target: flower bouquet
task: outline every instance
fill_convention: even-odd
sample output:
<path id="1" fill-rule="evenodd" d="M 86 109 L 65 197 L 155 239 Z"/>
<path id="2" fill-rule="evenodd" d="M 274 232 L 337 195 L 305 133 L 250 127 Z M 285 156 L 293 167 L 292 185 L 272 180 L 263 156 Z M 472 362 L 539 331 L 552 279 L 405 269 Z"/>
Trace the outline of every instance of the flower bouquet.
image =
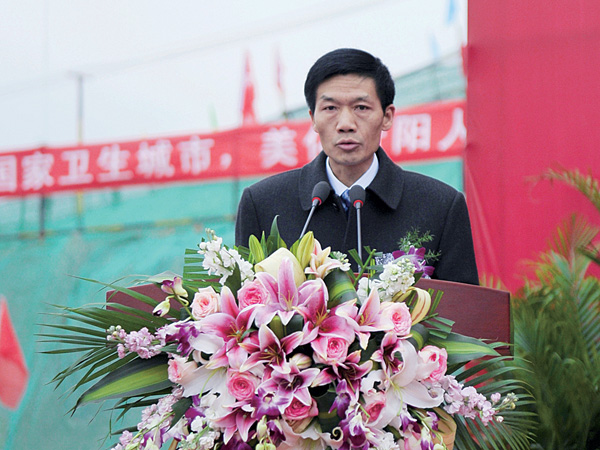
<path id="1" fill-rule="evenodd" d="M 131 289 L 105 284 L 149 306 L 149 311 L 109 301 L 105 307 L 62 308 L 64 316 L 86 326 L 50 325 L 70 333 L 45 335 L 50 341 L 70 344 L 68 351 L 83 352 L 83 356 L 53 379 L 59 384 L 76 373 L 84 373 L 73 389 L 94 383 L 80 395 L 73 410 L 87 403 L 116 399 L 114 408 L 122 411 L 121 418 L 132 409 L 143 408 L 138 425 L 121 430 L 115 450 L 199 449 L 244 450 L 338 449 L 347 450 L 529 448 L 529 417 L 515 408 L 517 384 L 506 377 L 510 364 L 494 350 L 498 346 L 451 332 L 452 323 L 434 313 L 442 298 L 414 286 L 419 277 L 432 273 L 422 249 L 407 245 L 385 264 L 371 248 L 357 275 L 351 271 L 347 256 L 322 248 L 310 231 L 288 249 L 279 236 L 275 220 L 269 238 L 251 236 L 248 247 L 228 248 L 211 232 L 196 250 L 187 250 L 183 276 L 164 274 L 145 280 L 156 283 L 166 295 L 160 302 Z"/>

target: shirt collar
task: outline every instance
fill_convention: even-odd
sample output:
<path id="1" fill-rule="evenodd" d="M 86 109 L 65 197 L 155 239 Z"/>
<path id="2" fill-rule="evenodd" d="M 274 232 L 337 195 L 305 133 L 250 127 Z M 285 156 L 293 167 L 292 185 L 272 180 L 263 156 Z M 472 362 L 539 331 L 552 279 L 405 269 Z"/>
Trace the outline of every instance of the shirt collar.
<path id="1" fill-rule="evenodd" d="M 329 157 L 327 157 L 325 166 L 329 183 L 332 187 L 337 195 L 339 196 L 346 190 L 355 185 L 359 185 L 364 189 L 371 184 L 371 183 L 375 178 L 379 169 L 379 162 L 376 154 L 373 154 L 373 160 L 368 170 L 351 186 L 347 186 L 336 177 L 330 167 L 329 162 Z"/>

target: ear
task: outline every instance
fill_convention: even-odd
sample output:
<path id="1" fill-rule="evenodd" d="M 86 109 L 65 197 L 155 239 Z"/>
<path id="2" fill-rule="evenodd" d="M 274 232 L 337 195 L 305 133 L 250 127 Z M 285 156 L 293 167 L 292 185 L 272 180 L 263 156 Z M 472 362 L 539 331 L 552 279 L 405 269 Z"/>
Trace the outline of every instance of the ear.
<path id="1" fill-rule="evenodd" d="M 309 115 L 311 119 L 312 123 L 312 127 L 314 131 L 318 133 L 318 131 L 317 131 L 314 117 L 314 113 L 310 110 L 309 111 Z"/>
<path id="2" fill-rule="evenodd" d="M 385 110 L 384 113 L 382 128 L 383 131 L 387 131 L 392 127 L 395 111 L 395 106 L 393 105 L 388 105 Z"/>

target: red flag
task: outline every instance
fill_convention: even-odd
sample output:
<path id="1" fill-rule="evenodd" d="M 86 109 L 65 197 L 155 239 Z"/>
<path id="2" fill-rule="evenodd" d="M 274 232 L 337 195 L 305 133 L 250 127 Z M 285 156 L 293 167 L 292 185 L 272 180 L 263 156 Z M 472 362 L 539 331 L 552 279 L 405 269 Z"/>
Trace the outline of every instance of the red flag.
<path id="1" fill-rule="evenodd" d="M 247 53 L 245 64 L 243 91 L 242 120 L 242 125 L 251 125 L 256 124 L 256 119 L 254 109 L 254 97 L 255 99 L 254 81 L 252 77 L 250 63 L 250 57 Z"/>
<path id="2" fill-rule="evenodd" d="M 283 65 L 281 60 L 281 56 L 279 50 L 276 50 L 275 58 L 276 58 L 275 65 L 276 63 L 276 82 L 280 97 L 283 117 L 287 120 L 287 112 L 286 105 L 285 92 L 283 84 Z"/>
<path id="3" fill-rule="evenodd" d="M 4 298 L 0 296 L 0 402 L 9 408 L 13 409 L 17 408 L 26 389 L 29 374 L 26 366 L 22 350 L 13 327 Z"/>

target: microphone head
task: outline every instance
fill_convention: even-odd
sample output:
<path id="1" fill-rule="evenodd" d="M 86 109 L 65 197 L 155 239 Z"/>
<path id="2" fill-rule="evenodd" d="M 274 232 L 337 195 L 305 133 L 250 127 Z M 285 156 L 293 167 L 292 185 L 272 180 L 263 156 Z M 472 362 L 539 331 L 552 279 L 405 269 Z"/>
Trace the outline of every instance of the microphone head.
<path id="1" fill-rule="evenodd" d="M 330 195 L 331 187 L 328 182 L 324 181 L 319 181 L 314 187 L 312 193 L 312 203 L 314 206 L 319 205 Z"/>
<path id="2" fill-rule="evenodd" d="M 355 185 L 350 188 L 348 195 L 350 199 L 351 204 L 356 208 L 362 207 L 365 201 L 366 193 L 363 187 L 359 185 Z"/>

